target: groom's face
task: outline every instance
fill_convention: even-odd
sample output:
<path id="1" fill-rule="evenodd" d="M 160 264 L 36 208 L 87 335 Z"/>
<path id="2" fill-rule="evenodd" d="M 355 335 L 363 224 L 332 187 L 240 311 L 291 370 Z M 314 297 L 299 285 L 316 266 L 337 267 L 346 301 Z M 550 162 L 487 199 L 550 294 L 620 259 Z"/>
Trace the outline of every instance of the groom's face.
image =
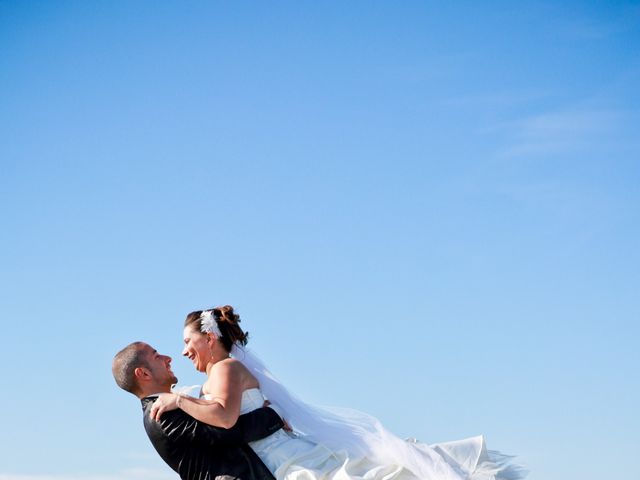
<path id="1" fill-rule="evenodd" d="M 160 354 L 150 346 L 146 345 L 144 348 L 147 361 L 152 378 L 159 384 L 165 384 L 172 385 L 177 383 L 178 379 L 172 371 L 171 368 L 171 357 Z"/>

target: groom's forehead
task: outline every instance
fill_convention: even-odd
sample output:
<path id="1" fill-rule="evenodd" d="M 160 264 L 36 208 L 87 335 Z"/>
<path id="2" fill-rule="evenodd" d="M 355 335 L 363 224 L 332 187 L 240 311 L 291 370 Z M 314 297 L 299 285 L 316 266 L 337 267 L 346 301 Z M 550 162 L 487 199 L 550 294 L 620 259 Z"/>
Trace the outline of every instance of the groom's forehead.
<path id="1" fill-rule="evenodd" d="M 140 351 L 144 354 L 148 356 L 155 355 L 157 352 L 153 347 L 148 344 L 144 343 L 146 344 L 141 345 Z"/>

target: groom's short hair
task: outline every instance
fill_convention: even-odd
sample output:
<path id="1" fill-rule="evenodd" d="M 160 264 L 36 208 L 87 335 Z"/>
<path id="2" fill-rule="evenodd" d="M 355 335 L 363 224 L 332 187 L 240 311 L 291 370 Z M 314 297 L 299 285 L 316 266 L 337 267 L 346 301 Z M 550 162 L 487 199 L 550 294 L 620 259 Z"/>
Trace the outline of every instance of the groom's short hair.
<path id="1" fill-rule="evenodd" d="M 119 387 L 137 396 L 139 388 L 135 375 L 135 369 L 140 367 L 149 368 L 149 365 L 144 347 L 148 344 L 138 341 L 130 344 L 117 353 L 114 358 L 112 366 L 112 372 L 115 380 Z"/>

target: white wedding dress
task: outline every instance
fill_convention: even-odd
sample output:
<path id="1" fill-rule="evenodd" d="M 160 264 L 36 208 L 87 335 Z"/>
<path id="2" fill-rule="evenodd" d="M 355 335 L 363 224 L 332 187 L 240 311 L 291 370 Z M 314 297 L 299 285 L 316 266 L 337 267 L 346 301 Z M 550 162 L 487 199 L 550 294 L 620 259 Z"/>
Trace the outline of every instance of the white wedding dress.
<path id="1" fill-rule="evenodd" d="M 483 437 L 481 436 L 455 442 L 442 443 L 429 446 L 415 441 L 407 441 L 407 447 L 415 453 L 415 458 L 425 458 L 425 462 L 435 462 L 442 465 L 433 468 L 438 472 L 428 478 L 422 478 L 396 462 L 383 465 L 374 463 L 364 455 L 356 457 L 344 451 L 336 451 L 323 444 L 312 441 L 310 437 L 297 435 L 280 430 L 275 433 L 250 445 L 278 480 L 461 480 L 516 480 L 524 477 L 524 473 L 519 467 L 506 463 L 509 457 L 486 450 Z M 254 388 L 243 391 L 241 406 L 241 413 L 247 413 L 263 406 L 265 399 L 260 389 Z"/>
<path id="2" fill-rule="evenodd" d="M 250 445 L 278 480 L 520 480 L 526 476 L 526 471 L 519 466 L 508 463 L 511 457 L 487 450 L 482 436 L 451 442 L 429 445 L 412 440 L 402 440 L 384 428 L 376 418 L 356 410 L 322 408 L 307 404 L 296 397 L 275 377 L 255 354 L 239 345 L 234 345 L 231 355 L 242 362 L 258 381 L 260 387 L 243 391 L 241 402 L 241 414 L 247 413 L 263 406 L 266 397 L 293 428 L 296 434 L 279 431 Z"/>
<path id="3" fill-rule="evenodd" d="M 333 452 L 323 445 L 314 443 L 301 436 L 280 430 L 268 437 L 249 444 L 278 480 L 284 479 L 291 480 L 366 480 L 417 480 L 410 473 L 398 466 L 390 466 L 386 467 L 373 465 L 363 458 L 357 459 L 348 458 L 347 452 Z M 241 406 L 241 413 L 247 413 L 263 406 L 265 399 L 260 390 L 255 388 L 243 391 Z"/>

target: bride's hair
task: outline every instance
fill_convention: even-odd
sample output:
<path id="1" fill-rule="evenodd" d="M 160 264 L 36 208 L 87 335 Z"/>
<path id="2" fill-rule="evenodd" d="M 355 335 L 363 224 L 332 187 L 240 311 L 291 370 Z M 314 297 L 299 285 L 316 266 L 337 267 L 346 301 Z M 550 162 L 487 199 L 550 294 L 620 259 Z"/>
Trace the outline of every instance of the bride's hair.
<path id="1" fill-rule="evenodd" d="M 248 332 L 244 332 L 239 325 L 240 320 L 240 316 L 235 313 L 232 306 L 227 305 L 206 310 L 200 310 L 194 311 L 188 314 L 183 325 L 186 327 L 190 326 L 200 333 L 202 326 L 201 316 L 203 312 L 211 311 L 222 335 L 219 339 L 227 352 L 230 352 L 234 343 L 238 343 L 244 346 L 248 341 Z"/>

